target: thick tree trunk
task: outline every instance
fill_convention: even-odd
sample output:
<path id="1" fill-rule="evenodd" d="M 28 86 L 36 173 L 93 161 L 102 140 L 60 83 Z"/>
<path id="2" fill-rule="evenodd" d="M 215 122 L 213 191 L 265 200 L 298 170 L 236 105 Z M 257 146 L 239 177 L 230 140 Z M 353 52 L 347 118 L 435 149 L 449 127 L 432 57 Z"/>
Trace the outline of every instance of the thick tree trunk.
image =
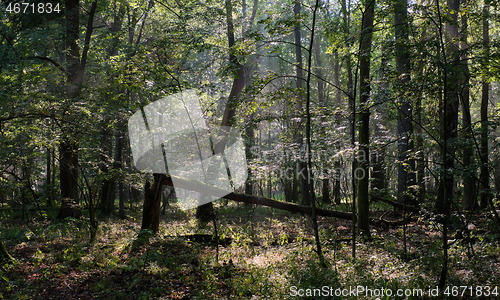
<path id="1" fill-rule="evenodd" d="M 99 196 L 99 206 L 103 215 L 109 215 L 113 212 L 114 208 L 115 192 L 115 186 L 113 178 L 104 178 L 101 185 Z M 109 172 L 110 157 L 112 156 L 112 141 L 109 132 L 103 132 L 101 138 L 101 165 L 100 169 L 103 174 L 108 174 Z"/>
<path id="2" fill-rule="evenodd" d="M 294 15 L 296 19 L 294 30 L 295 58 L 297 101 L 295 107 L 296 112 L 300 116 L 303 112 L 303 96 L 302 96 L 304 84 L 302 51 L 301 28 L 300 23 L 298 19 L 301 12 L 301 0 L 294 0 Z M 295 162 L 296 166 L 294 176 L 295 187 L 299 187 L 299 183 L 300 181 L 301 203 L 308 206 L 309 180 L 304 172 L 307 170 L 307 165 L 305 155 L 303 155 Z M 300 120 L 295 125 L 294 142 L 299 149 L 299 153 L 303 153 L 303 131 L 302 133 L 303 121 L 299 116 Z M 298 198 L 297 188 L 294 188 L 292 198 Z"/>
<path id="3" fill-rule="evenodd" d="M 65 0 L 65 8 L 66 16 L 65 23 L 66 67 L 67 74 L 66 85 L 66 94 L 70 103 L 77 97 L 80 92 L 82 86 L 87 56 L 90 45 L 90 40 L 93 29 L 93 20 L 97 5 L 97 0 L 94 0 L 91 5 L 82 55 L 80 58 L 79 38 L 80 30 L 80 0 Z M 59 148 L 60 152 L 60 185 L 62 198 L 71 200 L 76 203 L 79 203 L 78 194 L 78 143 L 72 131 L 71 126 L 65 126 L 62 130 L 62 135 Z M 61 118 L 65 121 L 73 121 L 70 114 L 66 111 Z M 70 210 L 63 210 L 62 206 L 58 217 L 67 217 L 66 213 Z M 67 110 L 71 109 L 68 106 Z"/>
<path id="4" fill-rule="evenodd" d="M 239 98 L 245 84 L 245 66 L 239 63 L 234 50 L 235 42 L 234 25 L 232 16 L 233 12 L 232 0 L 226 0 L 225 3 L 226 15 L 227 33 L 229 53 L 229 61 L 230 67 L 234 69 L 233 74 L 233 82 L 223 115 L 221 126 L 233 126 L 236 113 L 236 109 L 239 102 Z M 213 216 L 213 202 L 208 203 L 197 207 L 196 216 L 201 222 L 209 221 Z M 225 145 L 215 145 L 215 152 L 223 152 Z"/>
<path id="5" fill-rule="evenodd" d="M 59 213 L 59 218 L 72 217 L 79 217 L 78 206 L 79 201 L 78 188 L 78 146 L 76 141 L 70 140 L 70 137 L 64 137 L 59 146 L 60 158 L 60 183 L 61 197 L 66 203 L 61 204 L 61 209 Z M 67 205 L 72 205 L 73 209 L 67 209 Z"/>
<path id="6" fill-rule="evenodd" d="M 149 230 L 156 234 L 159 230 L 159 226 L 161 206 L 161 202 L 162 186 L 163 186 L 162 179 L 164 175 L 160 174 L 153 174 L 153 184 L 146 180 L 144 204 L 143 209 L 143 215 L 141 229 L 142 230 L 148 229 Z"/>
<path id="7" fill-rule="evenodd" d="M 408 5 L 407 0 L 397 0 L 394 5 L 394 18 L 396 45 L 395 49 L 396 69 L 396 74 L 398 77 L 397 87 L 398 93 L 398 123 L 397 127 L 398 137 L 398 173 L 397 196 L 398 201 L 402 203 L 409 203 L 412 195 L 408 188 L 415 184 L 415 175 L 414 171 L 415 167 L 414 159 L 408 157 L 408 154 L 413 151 L 413 147 L 412 136 L 413 132 L 412 119 L 412 106 L 408 94 L 408 90 L 410 79 L 410 58 L 408 46 L 404 44 L 408 41 L 408 26 L 407 9 Z"/>
<path id="8" fill-rule="evenodd" d="M 371 237 L 369 226 L 369 145 L 370 141 L 369 130 L 369 118 L 370 114 L 368 106 L 371 88 L 370 83 L 370 70 L 371 52 L 373 29 L 375 0 L 364 0 L 365 11 L 362 21 L 362 28 L 361 30 L 359 51 L 360 55 L 359 61 L 360 79 L 360 102 L 359 123 L 359 134 L 358 167 L 356 176 L 358 188 L 358 205 L 357 210 L 358 216 L 357 221 L 360 234 L 368 238 Z"/>
<path id="9" fill-rule="evenodd" d="M 237 58 L 235 54 L 236 49 L 234 49 L 235 41 L 234 27 L 232 15 L 233 11 L 232 2 L 231 0 L 226 0 L 225 3 L 226 11 L 227 33 L 229 52 L 229 59 L 230 67 L 234 69 L 233 76 L 233 82 L 232 86 L 224 112 L 221 126 L 231 126 L 233 125 L 239 98 L 245 84 L 245 66 L 239 63 Z"/>
<path id="10" fill-rule="evenodd" d="M 80 67 L 80 53 L 78 44 L 80 25 L 79 7 L 80 5 L 79 0 L 65 0 L 66 16 L 65 30 L 66 58 L 67 72 L 68 74 L 66 84 L 68 98 L 75 97 L 79 92 L 83 79 L 83 74 Z M 64 132 L 60 144 L 59 148 L 60 156 L 60 183 L 61 197 L 70 199 L 77 203 L 79 202 L 78 195 L 78 144 L 74 137 L 71 136 L 70 132 Z M 61 209 L 60 217 L 67 217 Z M 71 131 L 69 128 L 67 131 Z"/>
<path id="11" fill-rule="evenodd" d="M 353 149 L 356 147 L 356 132 L 355 128 L 356 122 L 356 105 L 354 91 L 353 77 L 351 57 L 349 53 L 346 57 L 347 81 L 347 85 L 348 103 L 350 115 L 350 129 L 351 145 Z M 351 167 L 352 172 L 351 181 L 351 188 L 352 192 L 351 196 L 352 202 L 351 208 L 352 214 L 352 257 L 355 258 L 356 254 L 357 217 L 356 213 L 357 209 L 356 203 L 357 197 L 357 183 L 356 178 L 357 162 L 356 153 L 353 151 Z M 341 0 L 341 7 L 343 18 L 342 24 L 344 36 L 344 41 L 346 48 L 350 48 L 351 44 L 349 36 L 349 22 L 350 6 L 347 8 L 346 0 Z"/>
<path id="12" fill-rule="evenodd" d="M 447 43 L 444 58 L 446 63 L 446 67 L 444 71 L 444 96 L 442 118 L 442 141 L 443 145 L 442 150 L 443 169 L 441 181 L 440 195 L 437 200 L 437 212 L 443 215 L 442 220 L 443 227 L 442 234 L 442 245 L 443 253 L 441 274 L 438 287 L 443 288 L 446 282 L 448 267 L 448 219 L 450 211 L 450 206 L 453 200 L 454 178 L 454 161 L 456 146 L 455 146 L 457 134 L 459 97 L 458 75 L 461 71 L 460 63 L 459 44 L 457 40 L 459 32 L 457 24 L 460 0 L 448 0 L 448 13 L 449 21 L 446 25 L 445 39 Z"/>
<path id="13" fill-rule="evenodd" d="M 461 87 L 461 92 L 460 96 L 462 105 L 462 123 L 464 140 L 463 155 L 463 166 L 464 170 L 463 175 L 463 202 L 465 209 L 472 210 L 477 207 L 476 182 L 476 169 L 474 161 L 474 144 L 470 109 L 469 80 L 468 54 L 467 56 L 468 46 L 467 40 L 468 36 L 468 13 L 464 12 L 461 19 L 461 50 L 462 54 L 461 59 L 462 72 L 459 74 L 460 78 L 459 83 Z M 467 5 L 467 1 L 461 0 L 464 7 Z"/>

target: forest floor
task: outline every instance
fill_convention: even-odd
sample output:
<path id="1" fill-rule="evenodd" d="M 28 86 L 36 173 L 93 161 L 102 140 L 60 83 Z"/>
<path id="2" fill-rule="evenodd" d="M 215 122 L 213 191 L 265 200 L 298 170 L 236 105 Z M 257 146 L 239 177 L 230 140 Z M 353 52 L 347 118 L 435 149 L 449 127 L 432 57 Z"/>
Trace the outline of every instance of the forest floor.
<path id="1" fill-rule="evenodd" d="M 125 220 L 110 218 L 99 223 L 98 241 L 89 245 L 88 221 L 71 219 L 61 221 L 37 220 L 23 221 L 19 218 L 7 217 L 6 207 L 0 215 L 2 222 L 2 238 L 8 251 L 16 260 L 16 264 L 0 266 L 0 299 L 267 299 L 287 299 L 308 292 L 307 288 L 319 288 L 325 298 L 348 299 L 424 299 L 431 298 L 427 293 L 437 285 L 442 262 L 440 225 L 415 218 L 406 228 L 407 256 L 404 255 L 403 228 L 372 228 L 372 241 L 357 241 L 356 258 L 351 258 L 351 221 L 326 218 L 319 218 L 320 235 L 327 268 L 322 267 L 318 261 L 310 222 L 308 217 L 267 208 L 232 203 L 218 206 L 220 244 L 217 255 L 217 245 L 209 238 L 212 233 L 212 223 L 200 228 L 192 211 L 186 212 L 170 207 L 162 218 L 160 234 L 153 236 L 148 232 L 140 232 L 140 215 L 130 216 Z M 486 217 L 475 216 L 470 223 L 472 244 L 461 238 L 459 226 L 452 230 L 449 253 L 449 275 L 447 284 L 450 298 L 469 299 L 479 295 L 476 289 L 480 286 L 483 297 L 487 290 L 500 293 L 500 249 L 499 236 L 488 232 L 493 221 Z M 452 287 L 467 286 L 462 297 L 452 296 Z M 367 291 L 354 297 L 351 289 L 371 289 L 371 298 Z M 395 296 L 397 289 L 404 289 L 408 296 Z M 343 290 L 333 291 L 339 288 L 345 289 L 343 297 L 334 297 Z M 438 299 L 444 298 L 445 290 L 440 290 Z M 50 220 L 54 212 L 47 212 Z M 394 294 L 386 298 L 389 290 Z M 418 288 L 425 294 L 419 296 Z"/>

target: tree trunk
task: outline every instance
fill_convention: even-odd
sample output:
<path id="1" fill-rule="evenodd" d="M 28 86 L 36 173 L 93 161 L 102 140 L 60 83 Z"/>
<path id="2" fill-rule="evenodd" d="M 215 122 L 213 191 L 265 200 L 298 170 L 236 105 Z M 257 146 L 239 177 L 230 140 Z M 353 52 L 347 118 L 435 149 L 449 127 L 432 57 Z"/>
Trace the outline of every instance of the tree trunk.
<path id="1" fill-rule="evenodd" d="M 417 191 L 418 203 L 420 204 L 424 203 L 426 195 L 425 182 L 425 152 L 423 144 L 422 129 L 423 123 L 421 111 L 422 109 L 421 97 L 417 97 L 417 100 L 415 104 L 415 118 L 418 125 L 417 125 L 415 129 L 416 137 L 416 151 L 417 162 L 416 166 L 417 180 Z"/>
<path id="2" fill-rule="evenodd" d="M 301 9 L 301 0 L 294 0 L 294 15 L 296 19 L 294 30 L 295 57 L 296 73 L 296 91 L 297 95 L 295 111 L 299 114 L 299 120 L 295 125 L 294 142 L 298 148 L 299 153 L 303 153 L 303 134 L 301 130 L 303 126 L 303 122 L 301 117 L 303 108 L 303 95 L 302 97 L 304 80 L 303 71 L 302 45 L 301 34 L 301 28 L 299 20 Z M 307 165 L 305 155 L 301 155 L 295 163 L 296 165 L 294 175 L 294 186 L 298 187 L 300 181 L 301 201 L 302 205 L 308 205 L 309 178 L 304 173 L 307 169 Z M 294 193 L 293 198 L 298 198 L 297 188 L 294 188 L 293 193 Z"/>
<path id="3" fill-rule="evenodd" d="M 368 238 L 371 237 L 369 226 L 369 145 L 370 141 L 369 130 L 369 116 L 370 114 L 368 106 L 371 88 L 370 83 L 370 64 L 373 29 L 375 0 L 364 0 L 365 12 L 362 19 L 362 27 L 360 37 L 359 53 L 360 53 L 359 63 L 360 81 L 360 102 L 359 123 L 359 141 L 357 177 L 358 193 L 358 205 L 357 210 L 358 216 L 357 221 L 360 234 Z"/>
<path id="4" fill-rule="evenodd" d="M 48 146 L 46 149 L 46 172 L 45 191 L 47 199 L 46 206 L 48 207 L 52 207 L 53 195 L 52 193 L 53 189 L 53 182 L 51 181 L 52 177 L 52 172 L 55 172 L 52 168 L 52 152 L 51 150 Z"/>
<path id="5" fill-rule="evenodd" d="M 111 214 L 114 210 L 115 188 L 114 182 L 113 178 L 107 178 L 109 177 L 103 179 L 100 190 L 99 197 L 99 204 L 102 214 L 106 216 Z M 103 132 L 101 138 L 101 172 L 104 174 L 108 174 L 109 172 L 110 157 L 112 156 L 112 141 L 109 132 Z"/>
<path id="6" fill-rule="evenodd" d="M 59 218 L 72 217 L 79 217 L 78 208 L 77 204 L 79 203 L 78 186 L 78 146 L 76 141 L 69 140 L 71 137 L 64 137 L 59 146 L 60 158 L 60 182 L 61 198 L 67 202 L 75 204 L 74 209 L 69 210 L 65 208 L 65 205 L 61 204 L 61 209 L 59 213 Z"/>
<path id="7" fill-rule="evenodd" d="M 337 158 L 334 163 L 334 167 L 335 171 L 332 175 L 333 185 L 332 192 L 333 202 L 338 205 L 341 203 L 342 196 L 341 193 L 341 189 L 340 174 L 337 174 L 338 171 L 341 170 L 341 164 L 340 159 Z M 335 93 L 336 105 L 338 108 L 342 107 L 342 100 L 340 86 L 340 73 L 341 61 L 338 52 L 335 52 L 334 59 L 335 59 L 334 66 L 334 82 L 336 89 Z M 340 139 L 336 144 L 336 150 L 341 150 Z M 340 123 L 340 117 L 335 116 L 335 118 L 339 125 Z"/>
<path id="8" fill-rule="evenodd" d="M 373 112 L 376 120 L 372 126 L 374 139 L 374 148 L 371 152 L 370 162 L 371 166 L 370 183 L 370 189 L 371 197 L 374 195 L 380 198 L 385 198 L 388 191 L 387 186 L 386 171 L 385 156 L 386 150 L 384 138 L 387 134 L 387 121 L 383 114 L 387 114 L 387 109 L 384 104 L 389 100 L 387 94 L 390 88 L 388 78 L 389 71 L 386 69 L 390 64 L 390 52 L 384 44 L 381 49 L 382 54 L 379 72 L 379 82 L 377 99 L 376 106 Z"/>
<path id="9" fill-rule="evenodd" d="M 356 105 L 354 93 L 354 89 L 352 67 L 352 63 L 350 54 L 347 54 L 346 58 L 347 80 L 347 85 L 348 103 L 350 115 L 350 129 L 351 145 L 353 149 L 356 147 L 355 131 L 356 119 Z M 357 162 L 356 153 L 353 151 L 351 167 L 352 172 L 351 181 L 352 197 L 351 195 L 352 203 L 351 209 L 352 215 L 352 257 L 356 258 L 356 251 L 357 217 L 356 213 L 357 209 L 356 203 L 357 197 L 357 183 L 356 178 Z M 345 47 L 350 49 L 351 45 L 349 34 L 349 21 L 350 5 L 348 11 L 346 0 L 341 0 L 341 7 L 343 18 L 342 24 L 344 36 Z"/>
<path id="10" fill-rule="evenodd" d="M 237 106 L 239 102 L 239 97 L 245 85 L 245 66 L 239 63 L 235 53 L 235 39 L 233 19 L 232 15 L 233 11 L 232 0 L 226 0 L 225 3 L 226 15 L 227 33 L 229 53 L 229 62 L 230 66 L 233 70 L 233 83 L 231 89 L 225 108 L 221 125 L 222 127 L 229 126 L 229 127 L 233 125 Z M 211 220 L 212 216 L 214 215 L 213 208 L 213 202 L 208 203 L 197 207 L 196 216 L 199 220 L 203 222 Z M 215 152 L 223 152 L 225 145 L 220 146 L 216 144 L 215 148 Z"/>
<path id="11" fill-rule="evenodd" d="M 74 97 L 79 93 L 83 79 L 83 74 L 80 67 L 80 51 L 78 46 L 80 25 L 79 7 L 80 5 L 79 0 L 65 0 L 66 15 L 65 32 L 66 55 L 67 73 L 66 85 L 68 99 Z M 62 141 L 61 139 L 59 148 L 60 156 L 60 183 L 61 197 L 70 199 L 78 203 L 78 142 L 71 136 L 70 132 L 63 132 Z M 60 215 L 67 218 L 61 209 Z"/>
<path id="12" fill-rule="evenodd" d="M 245 128 L 245 150 L 247 162 L 249 162 L 254 159 L 253 155 L 252 150 L 251 150 L 255 143 L 255 125 L 253 121 L 253 117 L 251 115 L 248 119 L 247 124 Z M 245 193 L 248 194 L 252 195 L 253 193 L 253 184 L 252 171 L 250 167 L 248 167 L 248 175 L 247 179 L 245 183 Z"/>
<path id="13" fill-rule="evenodd" d="M 313 49 L 314 47 L 315 63 L 315 71 L 317 78 L 318 101 L 319 105 L 323 109 L 327 107 L 328 102 L 328 98 L 325 92 L 324 83 L 324 78 L 322 66 L 320 43 L 317 39 L 316 41 L 315 39 Z M 322 197 L 322 203 L 330 203 L 330 193 L 329 184 L 328 171 L 326 167 L 321 169 Z M 321 116 L 320 121 L 321 122 L 320 129 L 320 135 L 324 135 L 325 130 L 322 125 L 326 120 L 324 116 Z M 339 71 L 337 68 L 334 73 L 338 80 Z M 335 61 L 338 67 L 338 60 Z"/>
<path id="14" fill-rule="evenodd" d="M 114 6 L 113 18 L 113 22 L 110 27 L 110 31 L 112 38 L 107 51 L 108 58 L 117 55 L 120 40 L 119 33 L 121 31 L 126 8 L 125 4 L 121 3 L 120 2 L 119 7 Z M 101 212 L 105 215 L 113 214 L 116 191 L 116 178 L 105 178 L 102 183 L 101 187 L 100 200 Z M 108 166 L 108 162 L 113 155 L 113 149 L 111 136 L 111 132 L 104 130 L 102 134 L 102 149 L 105 153 L 101 159 L 103 164 L 101 170 L 104 174 L 108 174 L 110 169 Z M 117 94 L 123 92 L 119 88 L 115 90 Z M 133 35 L 131 40 L 129 39 L 129 44 L 133 44 Z M 115 147 L 117 142 L 119 141 L 115 141 Z"/>
<path id="15" fill-rule="evenodd" d="M 397 196 L 398 201 L 402 203 L 410 203 L 412 193 L 407 188 L 415 184 L 415 176 L 414 172 L 415 166 L 414 159 L 408 157 L 408 153 L 413 152 L 413 144 L 411 137 L 413 132 L 412 119 L 412 106 L 407 93 L 410 80 L 410 58 L 408 46 L 404 44 L 408 41 L 408 26 L 407 9 L 408 5 L 407 0 L 397 0 L 394 5 L 394 17 L 396 45 L 395 49 L 396 73 L 398 80 L 396 84 L 398 92 L 398 122 L 397 126 L 398 138 L 398 173 Z"/>
<path id="16" fill-rule="evenodd" d="M 97 0 L 93 1 L 90 9 L 82 56 L 80 57 L 79 39 L 80 27 L 80 0 L 65 0 L 65 7 L 66 17 L 65 21 L 66 69 L 67 73 L 66 86 L 66 94 L 70 103 L 77 98 L 82 86 L 87 56 L 90 45 L 90 40 L 93 29 L 93 22 L 94 16 L 97 6 Z M 59 148 L 60 152 L 60 179 L 61 197 L 76 203 L 79 203 L 78 194 L 78 143 L 69 125 L 62 128 L 62 135 Z M 68 217 L 66 213 L 73 210 L 65 210 L 62 206 L 58 217 Z M 71 115 L 64 111 L 62 119 L 64 120 L 71 121 Z"/>
<path id="17" fill-rule="evenodd" d="M 488 133 L 488 113 L 489 91 L 490 86 L 486 72 L 488 71 L 489 45 L 489 10 L 490 5 L 489 0 L 485 0 L 483 8 L 483 26 L 482 30 L 483 36 L 483 73 L 485 73 L 482 77 L 482 93 L 480 114 L 481 120 L 480 147 L 480 158 L 481 162 L 480 169 L 480 204 L 482 208 L 486 208 L 490 200 L 489 170 L 488 168 L 489 156 Z"/>
<path id="18" fill-rule="evenodd" d="M 123 176 L 121 175 L 123 167 L 122 155 L 123 137 L 121 132 L 118 132 L 115 136 L 115 150 L 114 165 L 116 171 L 120 173 L 117 177 L 117 183 L 119 202 L 119 217 L 123 219 L 125 218 L 124 203 L 124 197 Z M 114 198 L 113 201 L 114 203 Z"/>
<path id="19" fill-rule="evenodd" d="M 457 40 L 459 31 L 457 25 L 460 0 L 448 0 L 448 16 L 450 21 L 446 23 L 446 28 L 445 37 L 447 44 L 444 50 L 445 67 L 444 74 L 444 96 L 442 118 L 442 152 L 443 168 L 440 192 L 437 203 L 437 212 L 442 214 L 442 222 L 443 226 L 442 235 L 442 243 L 443 253 L 441 274 L 438 287 L 443 288 L 445 284 L 448 270 L 448 219 L 450 211 L 450 206 L 453 200 L 454 178 L 454 162 L 458 122 L 459 90 L 458 79 L 458 75 L 461 71 L 460 62 L 459 44 Z"/>
<path id="20" fill-rule="evenodd" d="M 159 230 L 159 226 L 161 206 L 161 195 L 163 183 L 162 182 L 162 174 L 157 174 L 153 174 L 154 179 L 152 184 L 148 181 L 146 181 L 145 190 L 145 195 L 143 211 L 143 216 L 142 221 L 141 230 L 150 229 L 155 235 Z"/>
<path id="21" fill-rule="evenodd" d="M 460 96 L 462 105 L 462 125 L 464 134 L 463 161 L 463 166 L 464 170 L 463 175 L 463 202 L 465 209 L 472 210 L 477 207 L 476 202 L 476 170 L 474 160 L 474 144 L 470 108 L 469 76 L 468 57 L 467 53 L 468 49 L 468 45 L 467 41 L 468 37 L 468 13 L 465 11 L 461 19 L 461 50 L 462 54 L 461 59 L 462 72 L 458 75 L 460 76 L 459 85 L 461 85 L 461 92 Z M 467 1 L 461 0 L 464 7 L 467 5 Z"/>

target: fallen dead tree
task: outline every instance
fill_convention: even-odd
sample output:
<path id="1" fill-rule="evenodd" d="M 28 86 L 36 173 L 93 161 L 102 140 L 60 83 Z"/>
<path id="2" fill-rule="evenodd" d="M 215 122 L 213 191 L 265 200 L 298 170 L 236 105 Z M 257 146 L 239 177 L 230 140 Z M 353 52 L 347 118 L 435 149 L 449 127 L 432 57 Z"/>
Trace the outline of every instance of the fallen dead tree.
<path id="1" fill-rule="evenodd" d="M 410 205 L 406 205 L 406 207 L 403 203 L 399 203 L 382 197 L 375 196 L 377 195 L 370 194 L 370 197 L 374 200 L 386 203 L 387 204 L 391 205 L 396 208 L 400 210 L 404 210 L 408 212 L 417 213 L 421 210 L 417 207 Z"/>
<path id="2" fill-rule="evenodd" d="M 311 207 L 287 202 L 280 201 L 264 197 L 235 193 L 233 192 L 223 197 L 227 199 L 239 202 L 265 206 L 273 208 L 285 210 L 296 213 L 306 214 L 311 215 Z M 178 178 L 176 178 L 176 187 L 190 190 L 205 193 L 220 194 L 220 189 L 198 182 L 190 181 Z M 331 217 L 342 219 L 353 220 L 352 213 L 316 208 L 316 214 L 320 216 Z M 377 226 L 388 226 L 390 227 L 403 225 L 411 221 L 411 217 L 401 220 L 391 221 L 379 218 L 370 218 L 370 223 Z M 171 176 L 163 175 L 162 181 L 163 185 L 174 186 L 172 180 Z"/>

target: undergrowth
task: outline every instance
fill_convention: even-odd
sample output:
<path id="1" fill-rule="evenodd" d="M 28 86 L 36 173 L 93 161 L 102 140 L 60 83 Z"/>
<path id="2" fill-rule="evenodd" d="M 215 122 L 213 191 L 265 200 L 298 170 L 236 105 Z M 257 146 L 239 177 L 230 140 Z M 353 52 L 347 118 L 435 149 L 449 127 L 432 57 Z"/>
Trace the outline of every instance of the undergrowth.
<path id="1" fill-rule="evenodd" d="M 418 289 L 427 290 L 436 286 L 441 264 L 440 231 L 439 225 L 415 221 L 407 226 L 408 253 L 403 252 L 402 229 L 373 228 L 373 240 L 360 242 L 357 246 L 357 257 L 352 258 L 349 238 L 351 230 L 349 221 L 319 218 L 320 233 L 327 266 L 323 267 L 317 260 L 309 218 L 267 208 L 232 204 L 218 207 L 220 241 L 218 259 L 214 240 L 200 240 L 199 237 L 211 236 L 213 231 L 212 223 L 200 228 L 194 217 L 194 212 L 182 212 L 171 206 L 162 220 L 160 233 L 155 235 L 147 231 L 140 231 L 139 216 L 131 216 L 125 220 L 111 218 L 99 223 L 98 241 L 90 245 L 87 219 L 66 219 L 61 221 L 39 220 L 24 221 L 3 219 L 2 239 L 17 262 L 0 267 L 0 299 L 67 299 L 71 298 L 142 299 L 288 299 L 302 291 L 315 288 L 323 291 L 360 286 L 376 289 Z M 487 232 L 488 220 L 478 220 L 472 248 L 462 241 L 457 241 L 451 245 L 449 255 L 450 269 L 449 286 L 496 286 L 500 281 L 500 248 L 497 237 Z M 422 299 L 416 296 L 402 297 L 373 297 L 365 299 Z M 325 299 L 357 299 L 352 296 L 337 296 L 330 294 Z"/>

